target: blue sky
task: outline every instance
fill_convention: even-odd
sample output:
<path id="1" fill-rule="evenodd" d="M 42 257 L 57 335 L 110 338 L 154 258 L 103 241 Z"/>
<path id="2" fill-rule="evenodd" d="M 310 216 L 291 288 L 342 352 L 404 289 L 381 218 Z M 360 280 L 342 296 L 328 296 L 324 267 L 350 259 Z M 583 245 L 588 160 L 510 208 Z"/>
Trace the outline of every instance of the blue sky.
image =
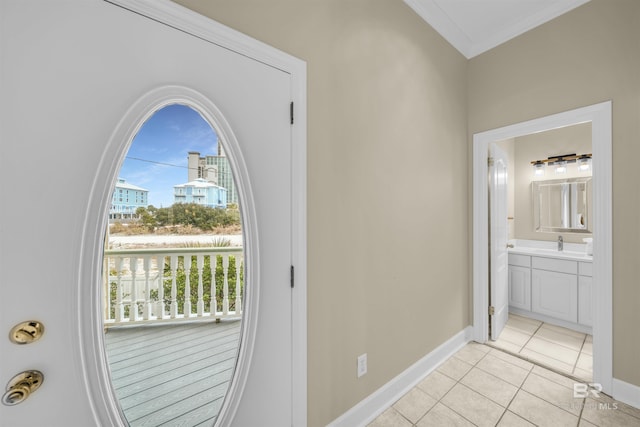
<path id="1" fill-rule="evenodd" d="M 195 110 L 183 105 L 170 105 L 159 110 L 146 121 L 134 139 L 125 159 L 119 175 L 129 183 L 149 190 L 149 204 L 159 207 L 167 207 L 173 204 L 173 185 L 182 184 L 188 181 L 187 157 L 189 151 L 198 151 L 202 155 L 216 155 L 218 139 L 216 133 L 210 126 Z M 150 162 L 158 162 L 179 166 L 177 167 Z M 137 160 L 133 158 L 147 160 L 145 161 Z"/>

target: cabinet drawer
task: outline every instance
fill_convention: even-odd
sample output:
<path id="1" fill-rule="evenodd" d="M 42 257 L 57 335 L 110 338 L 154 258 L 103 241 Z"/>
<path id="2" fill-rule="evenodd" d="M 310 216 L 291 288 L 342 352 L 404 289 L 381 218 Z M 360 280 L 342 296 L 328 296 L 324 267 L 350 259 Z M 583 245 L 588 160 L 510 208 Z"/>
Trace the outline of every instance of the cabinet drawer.
<path id="1" fill-rule="evenodd" d="M 560 259 L 540 257 L 531 257 L 531 264 L 532 268 L 563 273 L 572 274 L 577 275 L 578 271 L 577 265 L 577 261 L 566 260 Z"/>
<path id="2" fill-rule="evenodd" d="M 587 276 L 591 277 L 593 276 L 592 271 L 592 263 L 590 262 L 579 262 L 579 275 L 582 276 Z"/>
<path id="3" fill-rule="evenodd" d="M 508 264 L 511 265 L 519 266 L 524 267 L 530 267 L 531 265 L 531 257 L 527 255 L 515 254 L 511 254 L 511 252 L 508 256 Z"/>

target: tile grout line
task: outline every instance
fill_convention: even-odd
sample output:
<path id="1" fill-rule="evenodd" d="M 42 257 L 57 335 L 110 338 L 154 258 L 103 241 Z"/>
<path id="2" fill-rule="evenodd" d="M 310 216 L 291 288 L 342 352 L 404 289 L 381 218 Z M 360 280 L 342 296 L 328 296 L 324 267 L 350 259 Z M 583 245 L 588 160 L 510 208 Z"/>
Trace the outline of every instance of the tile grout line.
<path id="1" fill-rule="evenodd" d="M 587 399 L 585 398 L 583 398 L 582 403 L 582 405 L 578 419 L 578 427 L 583 418 L 582 417 L 587 401 Z M 589 420 L 584 420 L 587 421 Z"/>
<path id="2" fill-rule="evenodd" d="M 534 365 L 530 369 L 527 375 L 520 386 L 519 385 L 518 390 L 507 406 L 505 412 L 508 410 L 518 394 L 521 391 L 537 398 L 571 415 L 576 416 L 576 415 L 565 409 L 555 403 L 549 401 L 542 397 L 524 390 L 523 387 L 527 380 L 532 374 L 537 376 L 545 380 L 560 385 L 547 378 L 541 376 L 533 372 L 535 366 L 541 366 L 536 363 L 531 363 Z M 577 416 L 579 425 L 581 418 L 582 412 L 584 409 L 584 403 L 587 399 L 583 399 L 583 404 L 581 408 L 580 415 Z M 527 419 L 512 411 L 510 411 L 517 416 L 526 421 L 531 423 L 532 421 Z M 564 387 L 568 390 L 571 388 Z"/>
<path id="3" fill-rule="evenodd" d="M 532 366 L 521 384 L 518 388 L 518 389 L 512 398 L 509 402 L 505 409 L 505 413 L 506 413 L 518 394 L 522 389 L 522 387 L 531 374 L 533 370 L 534 367 Z M 526 421 L 531 423 L 531 421 L 526 419 L 522 417 L 518 414 L 512 411 L 510 411 L 520 418 Z M 503 415 L 504 417 L 504 412 Z"/>
<path id="4" fill-rule="evenodd" d="M 477 364 L 487 356 L 490 352 L 486 352 L 475 364 L 472 364 L 455 356 L 455 354 L 451 356 L 467 364 L 471 365 L 471 369 L 468 371 L 458 380 L 455 379 L 443 372 L 439 372 L 443 375 L 455 381 L 455 383 L 446 393 L 442 395 L 430 409 L 413 425 L 415 427 L 439 402 L 448 409 L 462 418 L 466 420 L 473 425 L 478 426 L 470 420 L 447 405 L 441 401 L 452 391 L 455 386 L 459 384 L 462 386 L 470 388 L 461 383 L 462 379 L 477 366 Z M 437 369 L 433 372 L 439 371 Z M 475 390 L 469 389 L 473 392 Z"/>
<path id="5" fill-rule="evenodd" d="M 491 350 L 490 350 L 484 354 L 484 356 L 473 365 L 471 370 L 462 377 L 459 382 L 461 385 L 466 387 L 473 392 L 477 393 L 483 397 L 496 404 L 504 409 L 501 415 L 497 421 L 496 426 L 498 425 L 506 413 L 511 402 L 517 393 L 517 390 L 514 396 L 506 406 L 504 406 L 498 402 L 495 401 L 489 397 L 481 393 L 476 391 L 460 382 L 463 379 L 475 368 L 493 377 L 506 383 L 512 385 L 507 381 L 503 380 L 503 379 L 496 376 L 492 373 L 485 370 L 477 365 L 490 354 L 491 354 Z M 492 355 L 494 357 L 502 361 L 503 362 L 508 363 L 514 366 L 520 367 L 508 361 L 504 360 Z M 468 419 L 455 411 L 454 412 L 461 416 L 466 419 Z M 533 369 L 533 365 L 529 371 L 529 372 Z"/>
<path id="6" fill-rule="evenodd" d="M 533 368 L 533 365 L 528 371 L 527 375 L 524 379 L 521 384 L 518 388 L 516 392 L 510 400 L 508 404 L 506 405 L 505 410 L 498 421 L 499 422 L 495 425 L 498 425 L 502 419 L 509 409 L 510 406 L 515 399 L 518 394 L 521 389 L 522 391 L 522 386 L 526 381 L 532 372 Z M 528 422 L 530 422 L 531 421 L 525 419 L 518 414 L 514 412 L 511 411 L 513 414 L 524 420 Z"/>
<path id="7" fill-rule="evenodd" d="M 584 347 L 586 340 L 587 335 L 585 334 L 582 344 L 578 353 L 578 356 L 575 362 L 571 373 L 575 375 L 575 371 L 577 368 L 577 364 L 580 359 L 581 355 L 582 355 L 582 351 Z"/>
<path id="8" fill-rule="evenodd" d="M 545 341 L 545 342 L 553 344 L 553 345 L 562 347 L 566 349 L 579 352 L 580 350 L 576 350 L 576 348 L 574 347 L 569 347 L 569 346 L 562 343 L 553 341 L 550 339 L 540 336 L 535 336 L 537 339 Z M 583 347 L 584 341 L 586 339 L 586 335 L 582 340 L 582 344 L 580 345 L 580 349 Z M 565 335 L 569 338 L 571 336 Z M 571 337 L 577 339 L 579 339 L 576 337 Z"/>
<path id="9" fill-rule="evenodd" d="M 519 386 L 518 390 L 505 409 L 508 410 L 520 390 L 531 395 L 571 415 L 576 416 L 576 415 L 562 407 L 557 405 L 557 403 L 551 402 L 540 396 L 538 396 L 523 389 L 524 384 L 527 380 L 532 374 L 558 385 L 565 387 L 568 391 L 570 388 L 557 383 L 547 378 L 541 376 L 533 372 L 535 366 L 539 366 L 544 369 L 551 370 L 546 368 L 535 362 L 531 362 L 534 366 L 531 367 L 527 375 L 520 386 Z M 583 399 L 583 404 L 581 408 L 580 415 L 578 415 L 578 424 L 579 424 L 586 399 Z M 554 372 L 567 378 L 569 378 L 565 374 L 561 374 L 557 372 Z M 524 419 L 529 422 L 531 421 L 521 417 L 519 417 Z M 514 412 L 515 415 L 519 416 L 518 414 Z M 570 378 L 575 381 L 577 379 Z"/>
<path id="10" fill-rule="evenodd" d="M 521 351 L 524 350 L 529 343 L 533 338 L 538 331 L 542 328 L 542 325 L 544 325 L 544 322 L 541 322 L 533 333 L 532 333 L 527 341 L 522 347 L 518 353 L 519 355 Z"/>
<path id="11" fill-rule="evenodd" d="M 436 369 L 431 372 L 437 372 L 452 380 L 456 382 L 446 393 L 436 400 L 436 403 L 428 410 L 414 423 L 406 417 L 399 411 L 394 408 L 396 411 L 414 427 L 439 403 L 460 381 L 439 370 L 440 366 L 445 363 L 454 358 L 463 362 L 469 364 L 469 363 L 455 356 L 457 352 L 452 355 Z M 461 416 L 461 415 L 443 403 L 442 404 L 446 407 L 455 413 Z M 420 388 L 417 384 L 414 388 Z M 430 397 L 434 397 L 426 393 Z M 397 401 L 391 406 L 393 407 Z M 461 377 L 462 379 L 466 374 Z M 473 369 L 474 364 L 471 368 Z M 401 397 L 398 401 L 402 399 Z"/>
<path id="12" fill-rule="evenodd" d="M 559 362 L 565 365 L 570 366 L 575 365 L 575 363 L 577 363 L 577 359 L 580 355 L 576 356 L 576 362 L 571 363 L 568 363 L 553 356 L 536 351 L 535 350 L 527 349 L 530 353 L 538 354 L 554 361 Z M 540 361 L 537 359 L 530 357 L 532 356 L 521 355 L 521 357 L 525 357 L 527 361 L 535 361 L 536 363 L 540 363 L 546 366 L 545 362 Z M 566 373 L 573 376 L 573 372 L 565 372 Z M 554 368 L 557 370 L 562 371 L 560 368 Z M 572 350 L 575 351 L 577 350 Z M 573 367 L 572 370 L 573 371 Z"/>
<path id="13" fill-rule="evenodd" d="M 577 415 L 571 412 L 559 405 L 533 393 L 523 389 L 522 391 L 527 393 L 553 406 L 561 410 L 570 414 L 570 415 L 577 416 L 580 420 L 580 416 Z M 566 387 L 563 386 L 547 378 L 541 376 L 532 372 L 534 375 L 538 376 L 543 379 L 558 385 L 567 389 L 567 390 L 571 390 L 570 388 Z M 581 414 L 584 407 L 584 405 L 581 409 Z M 587 401 L 583 398 L 583 403 Z"/>
<path id="14" fill-rule="evenodd" d="M 547 325 L 548 326 L 544 329 L 556 332 L 557 333 L 567 336 L 575 338 L 579 338 L 573 334 L 588 335 L 587 333 L 570 329 L 563 326 L 555 325 L 551 323 L 545 322 L 543 322 L 543 325 Z M 564 330 L 567 330 L 574 333 L 575 334 L 565 332 Z"/>
<path id="15" fill-rule="evenodd" d="M 407 418 L 398 410 L 394 407 L 395 403 L 397 403 L 397 401 L 390 406 L 390 407 L 386 409 L 367 425 L 368 426 L 375 422 L 379 418 L 386 412 L 390 409 L 397 413 L 397 414 L 405 420 L 413 427 L 416 425 L 413 423 Z"/>
<path id="16" fill-rule="evenodd" d="M 510 344 L 520 348 L 517 352 L 521 351 L 524 346 L 515 342 L 509 340 L 509 339 L 501 337 L 497 340 L 493 342 L 499 343 L 497 342 L 502 342 Z M 514 332 L 528 336 L 527 342 L 531 339 L 531 335 L 528 334 L 512 327 L 507 324 L 504 329 L 508 329 Z M 496 347 L 501 348 L 498 344 L 496 344 Z"/>
<path id="17" fill-rule="evenodd" d="M 471 424 L 475 426 L 477 426 L 477 424 L 476 424 L 452 408 L 442 401 L 446 395 L 448 395 L 451 390 L 458 384 L 464 387 L 466 387 L 466 386 L 458 381 L 454 386 L 452 386 L 450 390 L 442 396 L 442 398 L 436 402 L 436 406 L 439 403 L 454 413 L 470 423 Z M 433 407 L 428 411 L 424 415 L 418 422 L 424 418 L 433 408 Z M 473 392 L 475 390 L 469 389 Z"/>

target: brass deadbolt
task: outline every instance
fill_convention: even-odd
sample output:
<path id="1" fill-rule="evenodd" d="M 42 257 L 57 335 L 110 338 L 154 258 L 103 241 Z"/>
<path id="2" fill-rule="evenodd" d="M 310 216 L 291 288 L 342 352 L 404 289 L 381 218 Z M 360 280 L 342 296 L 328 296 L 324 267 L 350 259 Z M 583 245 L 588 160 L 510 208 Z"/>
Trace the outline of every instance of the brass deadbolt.
<path id="1" fill-rule="evenodd" d="M 10 332 L 9 337 L 12 342 L 19 345 L 31 343 L 41 338 L 44 333 L 44 324 L 38 321 L 31 320 L 29 321 L 21 322 L 21 323 L 13 327 Z"/>
<path id="2" fill-rule="evenodd" d="M 2 404 L 9 406 L 13 406 L 23 402 L 25 400 L 35 391 L 40 387 L 44 379 L 43 375 L 40 371 L 34 370 L 29 370 L 21 373 L 12 378 L 6 386 L 6 391 L 2 398 Z"/>

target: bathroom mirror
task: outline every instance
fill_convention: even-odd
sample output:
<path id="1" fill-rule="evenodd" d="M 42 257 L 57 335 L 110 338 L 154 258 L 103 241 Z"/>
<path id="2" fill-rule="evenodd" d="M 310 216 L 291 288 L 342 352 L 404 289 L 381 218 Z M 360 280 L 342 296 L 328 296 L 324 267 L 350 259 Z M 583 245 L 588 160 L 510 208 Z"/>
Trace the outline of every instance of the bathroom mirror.
<path id="1" fill-rule="evenodd" d="M 565 232 L 588 233 L 592 232 L 589 213 L 591 205 L 591 177 L 581 177 L 556 180 L 538 181 L 532 182 L 533 209 L 534 230 L 538 232 Z"/>

